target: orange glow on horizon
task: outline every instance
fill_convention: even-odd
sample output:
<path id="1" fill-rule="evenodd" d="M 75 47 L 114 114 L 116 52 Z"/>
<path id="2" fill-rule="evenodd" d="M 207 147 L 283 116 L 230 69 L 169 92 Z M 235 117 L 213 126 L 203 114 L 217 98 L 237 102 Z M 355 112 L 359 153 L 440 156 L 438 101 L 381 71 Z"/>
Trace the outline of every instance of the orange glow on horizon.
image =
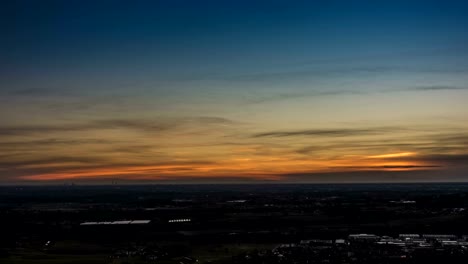
<path id="1" fill-rule="evenodd" d="M 320 160 L 295 159 L 294 156 L 254 158 L 250 157 L 240 158 L 233 158 L 224 162 L 212 163 L 198 163 L 158 165 L 146 165 L 98 168 L 61 170 L 54 172 L 28 175 L 22 176 L 22 179 L 29 180 L 47 181 L 51 180 L 86 179 L 117 177 L 124 179 L 135 180 L 166 180 L 172 177 L 180 179 L 181 178 L 193 179 L 201 177 L 208 178 L 226 177 L 249 178 L 261 180 L 280 180 L 283 174 L 306 173 L 316 173 L 364 171 L 402 171 L 428 169 L 428 165 L 423 162 L 413 161 L 392 161 L 391 158 L 398 157 L 403 157 L 415 155 L 415 153 L 405 152 L 403 153 L 397 153 L 363 157 L 343 158 L 330 160 L 326 159 Z M 384 160 L 387 158 L 391 160 Z"/>

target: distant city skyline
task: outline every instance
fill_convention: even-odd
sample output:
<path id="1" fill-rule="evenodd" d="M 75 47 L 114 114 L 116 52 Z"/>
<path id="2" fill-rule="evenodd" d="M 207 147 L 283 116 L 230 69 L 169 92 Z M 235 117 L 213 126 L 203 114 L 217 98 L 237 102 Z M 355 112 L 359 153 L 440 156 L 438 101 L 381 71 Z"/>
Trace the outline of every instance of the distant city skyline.
<path id="1" fill-rule="evenodd" d="M 88 183 L 105 182 L 233 183 L 244 182 L 446 182 L 468 181 L 468 1 L 126 1 L 46 1 L 2 1 L 1 8 L 2 39 L 0 48 L 0 184 L 76 182 Z"/>

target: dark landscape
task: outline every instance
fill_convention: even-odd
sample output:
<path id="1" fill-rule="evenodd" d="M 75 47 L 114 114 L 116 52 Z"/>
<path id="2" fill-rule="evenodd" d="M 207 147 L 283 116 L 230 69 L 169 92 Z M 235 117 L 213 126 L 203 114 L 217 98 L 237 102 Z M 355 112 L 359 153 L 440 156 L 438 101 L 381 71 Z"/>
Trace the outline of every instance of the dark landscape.
<path id="1" fill-rule="evenodd" d="M 468 184 L 322 184 L 214 185 L 82 186 L 71 185 L 57 186 L 20 186 L 0 187 L 1 263 L 423 263 L 436 260 L 451 263 L 465 263 L 468 259 L 468 198 Z"/>

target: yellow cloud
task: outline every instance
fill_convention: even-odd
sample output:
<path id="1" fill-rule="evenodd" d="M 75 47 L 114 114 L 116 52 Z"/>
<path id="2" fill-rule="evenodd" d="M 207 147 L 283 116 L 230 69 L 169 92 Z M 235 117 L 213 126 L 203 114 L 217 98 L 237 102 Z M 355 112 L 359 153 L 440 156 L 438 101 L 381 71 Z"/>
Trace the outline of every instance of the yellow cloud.
<path id="1" fill-rule="evenodd" d="M 417 154 L 413 152 L 401 152 L 399 153 L 394 153 L 384 154 L 378 155 L 368 156 L 368 158 L 375 158 L 380 159 L 391 158 L 395 158 L 402 157 L 413 156 Z"/>

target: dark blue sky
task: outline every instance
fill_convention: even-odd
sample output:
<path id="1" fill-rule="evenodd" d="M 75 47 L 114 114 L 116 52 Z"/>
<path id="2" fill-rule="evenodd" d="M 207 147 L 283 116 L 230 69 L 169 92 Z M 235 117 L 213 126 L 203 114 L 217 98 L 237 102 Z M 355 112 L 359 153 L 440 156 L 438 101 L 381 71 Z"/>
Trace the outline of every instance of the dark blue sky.
<path id="1" fill-rule="evenodd" d="M 334 59 L 354 59 L 369 55 L 405 56 L 409 53 L 439 52 L 450 53 L 466 52 L 468 17 L 468 4 L 464 1 L 4 1 L 2 9 L 2 23 L 3 27 L 2 56 L 14 69 L 41 66 L 45 69 L 57 67 L 117 67 L 129 63 L 143 68 L 147 66 L 169 68 L 176 72 L 193 71 L 192 67 L 203 60 L 203 67 L 212 70 L 216 68 L 237 71 L 236 66 L 248 60 L 249 66 L 263 68 L 270 63 L 279 64 L 300 63 L 307 60 Z"/>

